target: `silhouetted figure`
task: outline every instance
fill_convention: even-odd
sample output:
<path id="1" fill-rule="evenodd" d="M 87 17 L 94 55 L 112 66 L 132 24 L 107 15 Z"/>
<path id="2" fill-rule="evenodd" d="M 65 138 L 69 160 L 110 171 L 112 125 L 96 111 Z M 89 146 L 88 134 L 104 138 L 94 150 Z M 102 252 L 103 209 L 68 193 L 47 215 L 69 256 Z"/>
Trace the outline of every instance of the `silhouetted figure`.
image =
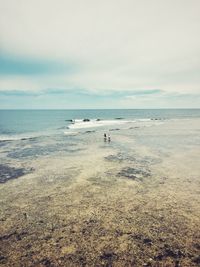
<path id="1" fill-rule="evenodd" d="M 104 142 L 108 141 L 107 140 L 107 136 L 105 132 L 104 134 Z"/>

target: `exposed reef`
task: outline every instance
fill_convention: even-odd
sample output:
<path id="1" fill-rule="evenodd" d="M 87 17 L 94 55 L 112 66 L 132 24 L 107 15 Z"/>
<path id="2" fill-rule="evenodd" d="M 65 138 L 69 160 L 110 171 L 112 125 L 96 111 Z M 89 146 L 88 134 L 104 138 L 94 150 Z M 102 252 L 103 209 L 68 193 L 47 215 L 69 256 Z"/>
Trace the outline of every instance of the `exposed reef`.
<path id="1" fill-rule="evenodd" d="M 11 179 L 15 179 L 24 175 L 28 173 L 33 170 L 27 170 L 23 168 L 18 168 L 12 167 L 5 165 L 0 164 L 0 183 L 4 183 Z"/>

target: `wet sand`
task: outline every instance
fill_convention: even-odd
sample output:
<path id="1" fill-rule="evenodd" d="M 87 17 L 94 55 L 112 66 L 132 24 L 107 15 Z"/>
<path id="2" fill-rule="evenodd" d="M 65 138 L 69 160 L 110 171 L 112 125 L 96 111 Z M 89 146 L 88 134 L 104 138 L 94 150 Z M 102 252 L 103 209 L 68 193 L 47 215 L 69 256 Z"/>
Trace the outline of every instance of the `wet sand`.
<path id="1" fill-rule="evenodd" d="M 38 142 L 26 140 L 1 145 L 1 170 L 5 170 L 2 177 L 8 177 L 0 185 L 0 266 L 7 266 L 180 266 L 200 266 L 200 233 L 199 229 L 200 221 L 200 148 L 200 120 L 195 118 L 190 120 L 172 120 L 156 126 L 139 128 L 124 129 L 112 131 L 112 143 L 104 143 L 101 132 L 89 132 L 81 137 L 72 137 L 70 145 L 65 143 L 65 139 L 53 140 L 49 139 Z M 25 173 L 13 174 L 14 170 L 20 170 Z"/>

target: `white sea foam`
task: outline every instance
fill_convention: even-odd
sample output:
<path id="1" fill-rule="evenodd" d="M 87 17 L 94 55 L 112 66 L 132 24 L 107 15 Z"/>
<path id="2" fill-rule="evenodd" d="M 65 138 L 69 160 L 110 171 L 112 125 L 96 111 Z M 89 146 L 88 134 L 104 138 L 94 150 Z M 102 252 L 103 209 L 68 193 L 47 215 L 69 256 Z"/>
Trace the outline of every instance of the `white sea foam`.
<path id="1" fill-rule="evenodd" d="M 153 121 L 151 120 L 153 119 L 147 118 L 145 119 L 138 119 L 138 121 L 143 122 Z"/>
<path id="2" fill-rule="evenodd" d="M 86 121 L 80 120 L 75 120 L 74 123 L 71 124 L 67 127 L 70 129 L 76 129 L 93 128 L 107 126 L 118 125 L 127 124 L 125 123 L 135 122 L 133 121 L 117 120 L 101 120 L 99 121 L 95 119 L 95 120 Z"/>
<path id="3" fill-rule="evenodd" d="M 77 135 L 78 133 L 79 132 L 71 131 L 65 131 L 64 134 L 66 135 L 70 135 L 68 136 L 73 135 Z"/>

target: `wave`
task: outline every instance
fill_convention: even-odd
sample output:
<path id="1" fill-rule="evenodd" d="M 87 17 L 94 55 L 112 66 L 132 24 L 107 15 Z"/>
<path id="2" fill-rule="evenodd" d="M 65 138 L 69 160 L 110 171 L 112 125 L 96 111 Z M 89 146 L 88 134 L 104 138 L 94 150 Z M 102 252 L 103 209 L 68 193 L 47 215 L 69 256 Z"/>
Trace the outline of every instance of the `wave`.
<path id="1" fill-rule="evenodd" d="M 70 129 L 76 129 L 93 128 L 106 126 L 117 125 L 125 124 L 128 123 L 133 122 L 135 121 L 119 120 L 100 120 L 94 119 L 86 121 L 80 120 L 81 119 L 77 120 L 73 120 L 75 121 L 67 127 Z"/>
<path id="2" fill-rule="evenodd" d="M 34 136 L 30 137 L 31 136 L 13 135 L 0 135 L 0 142 L 3 141 L 12 141 L 25 140 L 34 138 Z"/>
<path id="3" fill-rule="evenodd" d="M 65 131 L 64 134 L 69 136 L 73 136 L 79 134 L 79 132 L 71 131 Z"/>
<path id="4" fill-rule="evenodd" d="M 41 132 L 37 132 L 33 133 L 24 133 L 20 134 L 6 135 L 0 135 L 0 141 L 18 141 L 23 140 L 21 141 L 26 140 L 33 140 L 39 137 L 43 136 L 47 136 L 47 133 Z"/>
<path id="5" fill-rule="evenodd" d="M 150 118 L 145 118 L 143 119 L 139 119 L 136 121 L 143 122 L 148 122 L 153 120 Z"/>
<path id="6" fill-rule="evenodd" d="M 130 129 L 130 127 L 150 126 L 157 125 L 164 122 L 161 120 L 149 118 L 131 119 L 115 118 L 110 120 L 104 119 L 106 120 L 100 119 L 80 119 L 70 120 L 70 123 L 62 126 L 56 129 L 52 129 L 44 131 L 20 133 L 21 134 L 6 134 L 2 132 L 1 131 L 0 137 L 0 141 L 10 141 L 29 140 L 44 136 L 48 136 L 52 135 L 63 134 L 71 136 L 79 134 L 84 132 L 88 133 L 88 128 L 90 132 L 92 131 L 97 129 L 95 128 L 105 128 L 105 126 L 107 130 L 114 131 L 120 130 L 125 128 Z"/>

